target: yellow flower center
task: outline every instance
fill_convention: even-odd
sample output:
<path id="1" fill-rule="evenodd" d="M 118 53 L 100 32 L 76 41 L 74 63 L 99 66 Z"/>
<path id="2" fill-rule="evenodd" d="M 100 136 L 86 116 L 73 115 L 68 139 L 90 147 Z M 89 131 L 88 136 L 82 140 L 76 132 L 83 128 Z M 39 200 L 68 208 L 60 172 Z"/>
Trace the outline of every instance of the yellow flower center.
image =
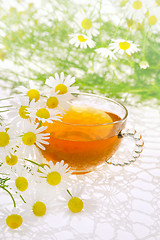
<path id="1" fill-rule="evenodd" d="M 38 201 L 33 205 L 32 210 L 35 216 L 40 217 L 45 215 L 46 211 L 46 206 L 43 202 L 39 201 Z"/>
<path id="2" fill-rule="evenodd" d="M 47 104 L 48 108 L 51 108 L 52 109 L 57 107 L 59 102 L 57 98 L 58 97 L 49 97 L 47 100 Z"/>
<path id="3" fill-rule="evenodd" d="M 55 92 L 59 91 L 58 95 L 59 94 L 63 94 L 67 93 L 67 87 L 63 84 L 58 84 L 55 89 Z"/>
<path id="4" fill-rule="evenodd" d="M 50 114 L 48 110 L 45 108 L 41 108 L 37 110 L 36 115 L 38 117 L 46 119 L 50 118 Z"/>
<path id="5" fill-rule="evenodd" d="M 150 18 L 149 16 L 149 24 L 151 25 L 155 25 L 157 21 L 157 18 L 155 16 L 151 16 Z"/>
<path id="6" fill-rule="evenodd" d="M 30 145 L 29 146 L 33 145 L 36 141 L 36 134 L 35 134 L 32 132 L 28 132 L 24 134 L 22 138 L 22 142 L 26 145 Z"/>
<path id="7" fill-rule="evenodd" d="M 28 107 L 26 106 L 21 106 L 19 109 L 19 113 L 20 117 L 24 119 L 28 119 L 29 117 L 29 112 L 27 110 Z"/>
<path id="8" fill-rule="evenodd" d="M 140 1 L 135 1 L 135 3 L 134 1 L 132 5 L 134 9 L 138 10 L 142 8 L 142 2 Z"/>
<path id="9" fill-rule="evenodd" d="M 80 198 L 76 197 L 72 198 L 68 201 L 68 208 L 69 208 L 71 212 L 76 213 L 80 212 L 81 210 L 82 212 L 83 206 L 83 202 Z"/>
<path id="10" fill-rule="evenodd" d="M 78 39 L 80 42 L 84 42 L 88 40 L 86 39 L 85 39 L 83 35 L 78 35 Z"/>
<path id="11" fill-rule="evenodd" d="M 126 50 L 129 49 L 129 48 L 131 44 L 126 41 L 122 42 L 121 43 L 120 41 L 119 46 L 122 50 Z"/>
<path id="12" fill-rule="evenodd" d="M 120 7 L 121 7 L 125 6 L 128 1 L 129 0 L 122 0 L 120 3 Z"/>
<path id="13" fill-rule="evenodd" d="M 18 161 L 18 157 L 16 155 L 12 155 L 11 153 L 11 157 L 7 156 L 6 157 L 6 163 L 11 166 L 15 165 Z"/>
<path id="14" fill-rule="evenodd" d="M 18 190 L 24 192 L 28 187 L 28 182 L 26 178 L 24 177 L 19 177 L 15 180 L 15 184 Z"/>
<path id="15" fill-rule="evenodd" d="M 0 132 L 0 147 L 4 147 L 8 145 L 9 143 L 10 138 L 8 134 L 5 132 Z"/>
<path id="16" fill-rule="evenodd" d="M 61 177 L 60 173 L 59 173 L 55 171 L 48 173 L 47 176 L 47 180 L 48 184 L 52 185 L 53 186 L 58 185 L 61 181 Z"/>
<path id="17" fill-rule="evenodd" d="M 158 6 L 160 6 L 160 0 L 156 0 L 157 7 Z"/>
<path id="18" fill-rule="evenodd" d="M 9 215 L 6 219 L 6 223 L 8 226 L 9 227 L 12 229 L 16 229 L 20 227 L 22 225 L 23 221 L 22 217 L 20 215 L 16 214 L 13 214 Z"/>
<path id="19" fill-rule="evenodd" d="M 81 25 L 83 29 L 88 30 L 92 27 L 92 23 L 90 19 L 86 18 L 82 21 Z"/>
<path id="20" fill-rule="evenodd" d="M 32 101 L 34 98 L 36 103 L 40 98 L 40 94 L 38 90 L 34 89 L 30 89 L 27 93 L 27 97 L 28 96 L 30 101 Z"/>

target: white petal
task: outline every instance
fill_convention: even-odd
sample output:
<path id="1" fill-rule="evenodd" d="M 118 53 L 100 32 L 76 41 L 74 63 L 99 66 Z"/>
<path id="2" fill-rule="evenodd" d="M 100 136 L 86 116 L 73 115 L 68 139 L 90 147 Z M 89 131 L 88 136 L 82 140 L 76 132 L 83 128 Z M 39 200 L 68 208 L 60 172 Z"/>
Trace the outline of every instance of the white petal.
<path id="1" fill-rule="evenodd" d="M 41 144 L 38 142 L 36 142 L 36 145 L 43 150 L 45 150 L 45 147 Z"/>
<path id="2" fill-rule="evenodd" d="M 59 80 L 59 76 L 58 73 L 55 73 L 55 78 L 57 83 L 58 80 L 59 83 L 60 78 Z"/>

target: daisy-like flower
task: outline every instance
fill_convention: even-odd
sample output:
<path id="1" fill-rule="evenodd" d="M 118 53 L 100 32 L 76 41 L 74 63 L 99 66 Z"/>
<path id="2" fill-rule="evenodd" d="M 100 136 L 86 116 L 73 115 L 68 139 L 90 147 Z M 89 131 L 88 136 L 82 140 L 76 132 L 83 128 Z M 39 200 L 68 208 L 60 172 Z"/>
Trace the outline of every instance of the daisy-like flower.
<path id="1" fill-rule="evenodd" d="M 29 188 L 34 180 L 35 180 L 32 174 L 27 169 L 24 165 L 20 164 L 17 164 L 14 169 L 11 170 L 10 173 L 9 187 L 11 188 L 17 193 L 21 194 L 27 191 L 28 193 Z"/>
<path id="2" fill-rule="evenodd" d="M 97 54 L 101 55 L 103 57 L 108 58 L 109 56 L 110 60 L 115 59 L 116 61 L 117 58 L 113 52 L 113 51 L 110 50 L 106 48 L 99 48 L 95 50 Z"/>
<path id="3" fill-rule="evenodd" d="M 43 133 L 43 131 L 47 129 L 47 126 L 38 127 L 39 125 L 39 123 L 35 123 L 35 124 L 31 122 L 32 123 L 26 123 L 25 127 L 22 130 L 20 134 L 19 141 L 19 147 L 17 151 L 18 152 L 23 152 L 23 156 L 25 156 L 25 158 L 32 156 L 34 158 L 36 155 L 39 156 L 39 148 L 43 150 L 45 150 L 45 148 L 43 145 L 43 144 L 47 145 L 49 144 L 46 140 L 50 138 L 50 136 L 49 138 L 50 133 Z"/>
<path id="4" fill-rule="evenodd" d="M 17 153 L 17 151 L 11 151 L 13 152 L 8 155 L 3 155 L 3 157 L 1 157 L 1 160 L 3 164 L 2 169 L 3 167 L 4 171 L 4 172 L 8 172 L 4 170 L 6 169 L 16 166 L 16 164 L 18 164 L 20 160 L 20 162 L 24 161 L 22 159 L 22 154 L 21 152 Z"/>
<path id="5" fill-rule="evenodd" d="M 51 123 L 55 120 L 59 120 L 61 118 L 60 115 L 61 112 L 59 110 L 55 109 L 54 110 L 50 108 L 49 109 L 46 105 L 45 99 L 42 100 L 44 101 L 40 101 L 36 102 L 32 101 L 30 104 L 30 106 L 28 110 L 30 112 L 30 116 L 33 121 L 37 120 L 42 122 L 42 123 L 46 122 Z"/>
<path id="6" fill-rule="evenodd" d="M 133 20 L 141 23 L 145 17 L 145 13 L 147 12 L 147 2 L 144 0 L 131 0 L 127 2 L 124 7 L 124 12 L 126 13 L 126 17 L 129 19 L 133 19 Z"/>
<path id="7" fill-rule="evenodd" d="M 154 0 L 154 3 L 155 1 L 156 6 L 160 6 L 160 0 Z"/>
<path id="8" fill-rule="evenodd" d="M 49 161 L 49 166 L 45 165 L 44 168 L 39 167 L 39 176 L 42 177 L 43 180 L 52 187 L 58 187 L 65 188 L 66 183 L 65 180 L 68 179 L 68 178 L 72 172 L 68 166 L 68 164 L 64 164 L 64 163 L 63 159 L 61 162 L 58 162 L 54 165 L 52 161 Z"/>
<path id="9" fill-rule="evenodd" d="M 87 12 L 82 10 L 82 11 L 77 14 L 75 18 L 75 22 L 76 22 L 80 29 L 88 35 L 91 36 L 91 35 L 96 36 L 100 33 L 99 32 L 100 24 L 98 23 L 96 23 L 97 17 L 92 14 L 92 15 L 88 13 Z"/>
<path id="10" fill-rule="evenodd" d="M 4 158 L 4 157 L 8 155 L 9 157 L 12 152 L 13 154 L 13 149 L 15 148 L 16 142 L 14 138 L 15 137 L 12 129 L 8 128 L 7 127 L 2 125 L 1 127 L 0 125 L 0 157 Z"/>
<path id="11" fill-rule="evenodd" d="M 16 90 L 25 95 L 29 98 L 29 101 L 32 101 L 34 99 L 36 103 L 38 100 L 39 100 L 41 95 L 39 90 L 38 88 L 33 81 L 29 81 L 29 88 L 23 87 L 25 86 L 20 86 L 16 88 Z"/>
<path id="12" fill-rule="evenodd" d="M 29 227 L 31 223 L 31 222 L 28 216 L 27 212 L 25 212 L 17 208 L 13 208 L 12 210 L 5 209 L 1 209 L 0 219 L 1 225 L 1 231 L 3 232 L 4 238 L 6 234 L 7 238 L 10 233 L 10 239 L 13 239 L 13 237 L 17 237 L 17 235 L 22 236 L 23 236 L 24 232 L 29 232 Z"/>
<path id="13" fill-rule="evenodd" d="M 55 110 L 57 110 L 61 112 L 62 114 L 69 109 L 70 105 L 66 98 L 65 94 L 59 94 L 52 89 L 48 90 L 46 94 L 47 98 L 46 106 L 50 109 Z"/>
<path id="14" fill-rule="evenodd" d="M 25 206 L 25 210 L 33 217 L 37 218 L 37 219 L 41 220 L 41 218 L 47 216 L 48 214 L 52 214 L 54 206 L 55 206 L 55 195 L 52 191 L 52 194 L 48 194 L 47 190 L 43 184 L 39 185 L 37 184 L 35 185 L 33 184 L 30 190 L 30 192 L 26 192 L 28 193 L 24 195 L 24 198 L 26 202 Z"/>
<path id="15" fill-rule="evenodd" d="M 94 199 L 88 199 L 84 193 L 84 187 L 83 187 L 80 185 L 76 184 L 75 186 L 70 189 L 67 189 L 67 191 L 63 192 L 58 200 L 57 207 L 59 203 L 59 205 L 61 209 L 64 213 L 68 215 L 68 217 L 72 217 L 78 214 L 91 213 L 96 212 L 97 205 Z"/>
<path id="16" fill-rule="evenodd" d="M 139 65 L 141 69 L 145 69 L 149 67 L 149 65 L 147 61 L 141 61 L 139 64 Z"/>
<path id="17" fill-rule="evenodd" d="M 79 47 L 80 45 L 80 48 L 84 48 L 86 49 L 88 45 L 90 48 L 94 48 L 96 44 L 90 37 L 80 33 L 76 34 L 78 33 L 74 34 L 72 34 L 68 35 L 72 38 L 69 40 L 70 45 L 71 44 L 76 46 L 74 47 Z"/>
<path id="18" fill-rule="evenodd" d="M 50 76 L 48 80 L 47 78 L 45 84 L 52 88 L 53 92 L 58 93 L 56 94 L 61 95 L 65 97 L 67 101 L 73 98 L 73 97 L 72 93 L 76 93 L 80 92 L 78 90 L 79 87 L 75 86 L 70 86 L 75 83 L 75 77 L 71 77 L 69 74 L 67 77 L 65 77 L 63 72 L 62 71 L 59 77 L 58 73 L 55 73 L 55 77 Z"/>
<path id="19" fill-rule="evenodd" d="M 115 39 L 111 40 L 114 42 L 109 44 L 109 49 L 113 50 L 114 54 L 115 53 L 117 52 L 121 54 L 125 53 L 129 55 L 130 55 L 136 52 L 140 51 L 141 50 L 137 47 L 140 45 L 135 44 L 131 41 L 126 40 L 122 39 L 118 39 L 114 40 Z"/>
<path id="20" fill-rule="evenodd" d="M 15 99 L 10 100 L 10 104 L 13 106 L 9 109 L 8 115 L 8 119 L 10 119 L 10 122 L 15 124 L 16 126 L 21 124 L 21 126 L 24 126 L 30 119 L 30 115 L 28 111 L 29 103 L 29 98 L 25 96 L 19 95 L 21 96 L 17 96 L 13 98 Z"/>
<path id="21" fill-rule="evenodd" d="M 149 10 L 148 23 L 152 32 L 154 33 L 158 33 L 159 32 L 160 34 L 160 13 L 159 15 L 160 11 L 160 7 L 156 7 L 158 8 L 151 9 Z"/>

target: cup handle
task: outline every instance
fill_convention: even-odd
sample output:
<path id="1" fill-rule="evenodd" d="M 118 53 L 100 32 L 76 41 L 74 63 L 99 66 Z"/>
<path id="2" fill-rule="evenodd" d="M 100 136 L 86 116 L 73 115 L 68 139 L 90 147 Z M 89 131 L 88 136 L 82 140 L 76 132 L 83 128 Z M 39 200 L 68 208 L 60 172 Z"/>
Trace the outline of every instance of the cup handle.
<path id="1" fill-rule="evenodd" d="M 135 162 L 137 159 L 138 157 L 139 159 L 141 152 L 142 154 L 144 142 L 142 138 L 142 135 L 138 133 L 137 132 L 136 130 L 132 129 L 125 129 L 121 131 L 118 135 L 119 138 L 130 137 L 135 141 L 135 147 L 132 154 L 132 158 L 130 160 L 120 163 L 114 163 L 112 160 L 112 156 L 108 161 L 107 159 L 106 163 L 111 164 L 115 166 L 123 166 L 130 165 L 130 164 Z"/>

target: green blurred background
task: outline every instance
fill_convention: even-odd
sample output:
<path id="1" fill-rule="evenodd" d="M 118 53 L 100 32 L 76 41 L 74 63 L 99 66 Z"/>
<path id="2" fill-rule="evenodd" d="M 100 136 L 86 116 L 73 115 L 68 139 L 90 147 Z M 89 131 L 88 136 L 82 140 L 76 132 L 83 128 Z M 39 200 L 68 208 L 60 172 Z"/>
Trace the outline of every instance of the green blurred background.
<path id="1" fill-rule="evenodd" d="M 20 85 L 28 86 L 28 81 L 32 80 L 42 85 L 49 76 L 54 75 L 55 71 L 59 73 L 63 71 L 65 75 L 70 74 L 76 77 L 76 83 L 82 91 L 95 93 L 114 98 L 120 98 L 131 104 L 148 100 L 152 102 L 153 98 L 159 104 L 160 94 L 160 43 L 159 30 L 153 32 L 147 24 L 148 13 L 146 11 L 143 22 L 139 23 L 125 16 L 125 11 L 121 11 L 128 1 L 73 1 L 69 0 L 55 1 L 48 0 L 34 1 L 5 1 L 1 0 L 0 15 L 0 77 L 1 93 L 7 90 L 11 95 L 15 92 L 14 88 Z M 69 43 L 69 34 L 75 33 L 74 23 L 76 13 L 81 10 L 93 12 L 96 17 L 96 21 L 100 24 L 100 34 L 92 37 L 96 44 L 94 48 L 81 49 L 74 46 Z M 95 49 L 108 46 L 112 39 L 119 39 L 119 38 L 131 40 L 135 43 L 139 45 L 140 51 L 130 56 L 124 54 L 120 56 L 115 60 L 100 57 L 95 51 Z M 146 61 L 150 66 L 143 70 L 140 66 L 141 61 Z M 159 3 L 155 1 L 160 10 Z"/>

